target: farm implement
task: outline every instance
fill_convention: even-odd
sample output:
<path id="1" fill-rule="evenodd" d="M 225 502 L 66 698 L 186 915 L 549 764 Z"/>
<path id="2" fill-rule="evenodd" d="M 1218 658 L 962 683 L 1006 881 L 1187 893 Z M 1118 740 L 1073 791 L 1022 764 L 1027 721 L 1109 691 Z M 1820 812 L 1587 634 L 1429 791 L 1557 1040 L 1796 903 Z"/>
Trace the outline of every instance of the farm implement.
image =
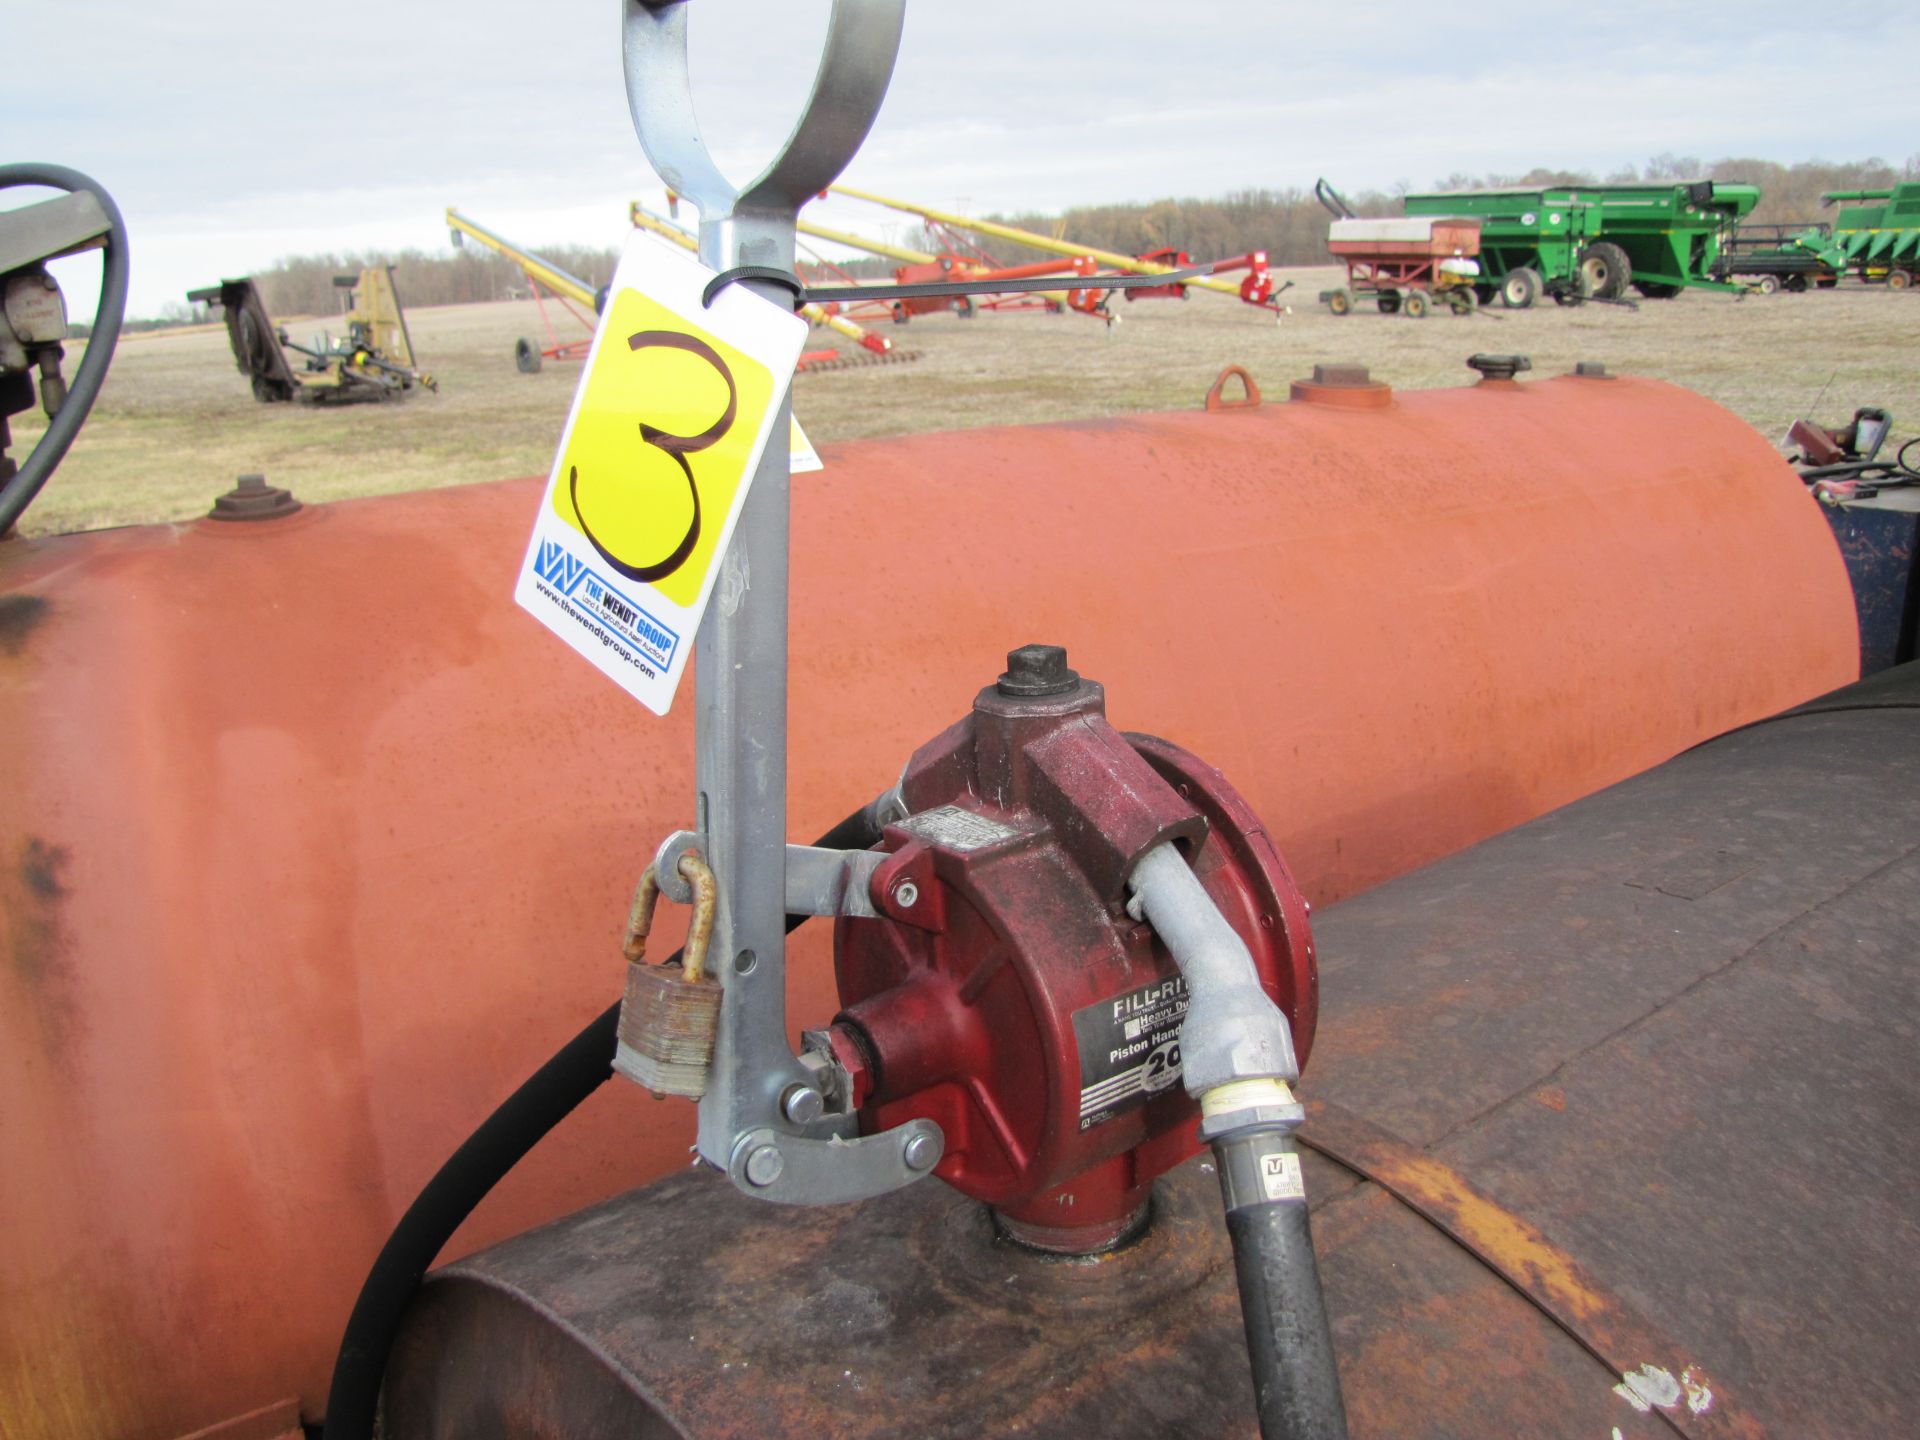
<path id="1" fill-rule="evenodd" d="M 1408 218 L 1473 219 L 1479 221 L 1481 278 L 1475 283 L 1478 298 L 1484 305 L 1498 296 L 1510 308 L 1525 308 L 1543 293 L 1563 304 L 1586 299 L 1620 300 L 1630 288 L 1647 298 L 1669 299 L 1688 287 L 1732 292 L 1744 288 L 1713 276 L 1725 239 L 1758 202 L 1760 190 L 1752 185 L 1697 181 L 1649 184 L 1522 187 L 1406 195 L 1403 210 Z"/>
<path id="2" fill-rule="evenodd" d="M 526 336 L 515 340 L 514 362 L 522 373 L 537 373 L 545 359 L 569 361 L 585 359 L 605 296 L 600 290 L 533 251 L 509 241 L 449 207 L 445 215 L 456 246 L 468 238 L 516 263 L 528 279 L 548 338 L 545 346 Z M 852 356 L 828 347 L 802 354 L 799 369 L 810 371 L 842 369 L 870 363 L 915 359 L 919 356 L 896 352 L 889 341 L 849 322 L 828 316 L 813 306 L 808 321 L 835 329 L 861 345 L 861 352 Z M 543 297 L 551 297 L 586 333 L 564 341 L 555 332 Z M 633 223 L 685 246 L 690 240 L 677 226 L 646 215 L 635 205 Z"/>
<path id="3" fill-rule="evenodd" d="M 1434 304 L 1443 304 L 1459 316 L 1473 313 L 1479 302 L 1474 286 L 1479 276 L 1480 225 L 1477 220 L 1446 217 L 1368 219 L 1360 217 L 1323 178 L 1315 186 L 1315 194 L 1335 216 L 1329 231 L 1329 251 L 1347 267 L 1348 285 L 1321 293 L 1320 298 L 1336 316 L 1351 313 L 1357 297 L 1371 297 L 1381 314 L 1403 313 L 1410 318 L 1423 318 Z"/>
<path id="4" fill-rule="evenodd" d="M 1278 314 L 1282 310 L 1275 297 L 1291 285 L 1291 281 L 1275 287 L 1268 265 L 1267 252 L 1257 251 L 1204 264 L 1205 275 L 1190 275 L 1187 253 L 1166 247 L 1141 255 L 1130 255 L 1089 246 L 992 221 L 976 219 L 836 184 L 830 191 L 918 217 L 928 224 L 991 237 L 1069 258 L 1089 256 L 1103 266 L 1124 275 L 1180 275 L 1165 286 L 1130 288 L 1126 298 L 1184 298 L 1189 286 L 1224 294 Z M 1219 277 L 1242 271 L 1247 273 L 1236 283 Z"/>
<path id="5" fill-rule="evenodd" d="M 896 284 L 952 279 L 979 280 L 1014 280 L 1053 275 L 1087 278 L 1099 274 L 1101 264 L 1090 254 L 1065 255 L 1052 261 L 1019 266 L 1004 265 L 962 231 L 924 218 L 923 227 L 941 244 L 941 251 L 932 254 L 874 242 L 865 237 L 800 221 L 796 230 L 811 238 L 860 249 L 903 262 L 892 272 Z M 1110 288 L 1079 287 L 1067 290 L 958 297 L 909 299 L 875 306 L 900 324 L 915 314 L 933 313 L 948 307 L 963 318 L 971 318 L 977 309 L 1000 310 L 1041 309 L 1053 314 L 1069 310 L 1111 322 Z M 813 251 L 821 268 L 849 280 L 851 276 Z"/>
<path id="6" fill-rule="evenodd" d="M 868 330 L 838 312 L 837 307 L 808 302 L 797 311 L 814 326 L 828 328 L 855 341 L 859 349 L 848 352 L 829 347 L 803 351 L 796 369 L 806 373 L 819 373 L 893 363 L 908 363 L 922 358 L 919 351 L 899 351 L 892 342 Z M 684 249 L 697 251 L 698 239 L 671 220 L 654 214 L 636 202 L 630 203 L 630 221 L 635 228 L 646 230 Z"/>
<path id="7" fill-rule="evenodd" d="M 263 403 L 290 402 L 341 404 L 398 399 L 418 389 L 438 390 L 434 377 L 418 368 L 391 266 L 365 266 L 357 276 L 335 276 L 335 286 L 346 291 L 345 337 L 323 334 L 314 346 L 293 342 L 285 328 L 274 323 L 252 278 L 232 279 L 189 293 L 188 301 L 223 310 L 230 343 L 239 370 L 248 377 L 255 398 Z M 301 357 L 298 367 L 289 355 Z"/>
<path id="8" fill-rule="evenodd" d="M 1743 225 L 1726 241 L 1712 271 L 1715 279 L 1740 279 L 1763 295 L 1780 291 L 1803 292 L 1811 286 L 1828 290 L 1837 286 L 1848 262 L 1843 248 L 1836 243 L 1829 225 Z"/>
<path id="9" fill-rule="evenodd" d="M 923 226 L 942 245 L 940 253 L 931 253 L 799 220 L 797 234 L 899 262 L 892 275 L 896 285 L 949 280 L 1022 280 L 1051 275 L 1090 277 L 1099 273 L 1101 264 L 1090 255 L 1080 254 L 1026 266 L 1005 266 L 963 233 L 929 220 Z M 1109 287 L 1082 287 L 1069 290 L 957 296 L 918 296 L 868 302 L 831 303 L 824 307 L 829 314 L 890 319 L 895 323 L 907 323 L 912 316 L 950 311 L 965 320 L 981 310 L 1042 309 L 1052 314 L 1070 310 L 1112 322 Z M 813 258 L 814 281 L 828 275 L 847 283 L 859 283 L 852 274 L 802 242 Z M 632 203 L 636 226 L 655 228 L 649 221 L 657 221 L 637 202 Z M 679 197 L 669 190 L 670 215 L 676 214 Z"/>
<path id="10" fill-rule="evenodd" d="M 516 339 L 514 349 L 515 366 L 523 373 L 537 373 L 545 359 L 582 360 L 587 354 L 603 297 L 591 284 L 532 251 L 504 239 L 449 206 L 445 216 L 454 246 L 461 246 L 468 238 L 515 263 L 526 277 L 548 339 L 544 347 L 527 337 Z M 560 339 L 545 306 L 547 296 L 584 328 L 587 334 L 571 340 Z"/>
<path id="11" fill-rule="evenodd" d="M 1715 278 L 1740 278 L 1764 293 L 1836 287 L 1849 272 L 1864 284 L 1884 283 L 1890 290 L 1905 290 L 1920 282 L 1920 181 L 1877 190 L 1830 192 L 1821 197 L 1823 205 L 1841 205 L 1833 223 L 1741 227 L 1726 245 L 1714 268 Z"/>
<path id="12" fill-rule="evenodd" d="M 1905 290 L 1920 282 L 1920 182 L 1908 182 L 1885 189 L 1830 192 L 1821 196 L 1823 205 L 1841 205 L 1832 226 L 1832 241 L 1846 265 L 1851 266 L 1863 281 L 1883 281 L 1890 289 Z"/>

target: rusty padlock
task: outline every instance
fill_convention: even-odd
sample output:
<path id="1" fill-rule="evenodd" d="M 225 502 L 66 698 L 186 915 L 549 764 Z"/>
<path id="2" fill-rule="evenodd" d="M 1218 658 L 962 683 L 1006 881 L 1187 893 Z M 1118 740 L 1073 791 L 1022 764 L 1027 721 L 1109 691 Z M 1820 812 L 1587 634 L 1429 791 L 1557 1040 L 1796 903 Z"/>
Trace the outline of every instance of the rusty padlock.
<path id="1" fill-rule="evenodd" d="M 660 888 L 651 865 L 638 883 L 630 914 L 625 951 L 629 963 L 618 1024 L 614 1069 L 658 1096 L 673 1095 L 697 1099 L 705 1093 L 718 1027 L 723 987 L 705 971 L 705 960 L 716 912 L 717 886 L 713 873 L 698 851 L 683 852 L 676 867 L 693 889 L 693 912 L 680 964 L 651 965 L 645 962 L 645 946 Z"/>

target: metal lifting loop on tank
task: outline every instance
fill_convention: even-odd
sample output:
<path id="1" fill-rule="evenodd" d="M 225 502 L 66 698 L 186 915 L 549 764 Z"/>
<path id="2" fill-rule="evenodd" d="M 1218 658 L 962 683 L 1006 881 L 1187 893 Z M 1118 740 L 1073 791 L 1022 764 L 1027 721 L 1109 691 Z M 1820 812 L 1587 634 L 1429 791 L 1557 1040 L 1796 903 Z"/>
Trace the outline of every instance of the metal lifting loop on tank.
<path id="1" fill-rule="evenodd" d="M 798 1205 L 855 1199 L 897 1188 L 931 1171 L 943 1141 L 923 1125 L 859 1137 L 851 1112 L 798 1120 L 782 1111 L 781 1095 L 817 1079 L 789 1047 L 785 1005 L 788 531 L 788 460 L 783 446 L 769 446 L 758 467 L 721 569 L 720 595 L 701 623 L 695 651 L 698 845 L 728 897 L 714 924 L 712 944 L 726 973 L 717 1035 L 700 1105 L 696 1151 L 747 1193 Z M 885 96 L 899 44 L 906 0 L 834 0 L 811 94 L 788 140 L 773 161 L 744 187 L 735 187 L 717 168 L 698 131 L 687 67 L 687 0 L 623 0 L 625 74 L 630 109 L 640 143 L 666 186 L 693 202 L 700 212 L 699 259 L 708 268 L 762 293 L 785 287 L 795 264 L 795 222 L 800 206 L 833 182 L 863 141 Z M 666 894 L 677 890 L 662 849 L 655 866 Z M 773 434 L 789 427 L 788 401 L 773 416 Z"/>

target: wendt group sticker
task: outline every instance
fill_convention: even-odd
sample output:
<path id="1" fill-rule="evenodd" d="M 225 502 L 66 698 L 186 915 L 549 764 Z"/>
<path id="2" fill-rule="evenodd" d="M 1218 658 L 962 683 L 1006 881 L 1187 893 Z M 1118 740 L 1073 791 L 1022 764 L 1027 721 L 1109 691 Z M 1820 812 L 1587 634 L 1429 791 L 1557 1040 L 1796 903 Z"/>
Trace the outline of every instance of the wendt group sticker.
<path id="1" fill-rule="evenodd" d="M 515 600 L 655 712 L 666 714 L 804 340 L 805 321 L 739 287 L 724 287 L 706 307 L 701 294 L 713 272 L 643 234 L 635 234 L 620 262 L 557 453 L 515 592 Z"/>

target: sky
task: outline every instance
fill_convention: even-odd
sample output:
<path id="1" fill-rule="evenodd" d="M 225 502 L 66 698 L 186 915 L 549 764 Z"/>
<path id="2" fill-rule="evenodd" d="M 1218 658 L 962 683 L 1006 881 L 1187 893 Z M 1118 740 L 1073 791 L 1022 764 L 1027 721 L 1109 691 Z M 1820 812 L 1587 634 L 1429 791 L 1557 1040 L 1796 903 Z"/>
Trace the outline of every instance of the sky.
<path id="1" fill-rule="evenodd" d="M 1920 7 L 1881 7 L 1869 31 L 1818 22 L 1809 3 L 1532 3 L 1309 5 L 1267 0 L 1108 0 L 1098 7 L 1033 0 L 912 1 L 889 97 L 847 182 L 972 214 L 1310 185 L 1323 174 L 1344 190 L 1429 185 L 1452 173 L 1522 172 L 1537 165 L 1604 172 L 1661 154 L 1901 162 L 1920 150 L 1920 92 L 1901 67 L 1920 43 Z M 292 6 L 245 0 L 16 0 L 0 23 L 9 72 L 0 85 L 0 157 L 62 162 L 92 175 L 119 199 L 132 236 L 131 315 L 151 316 L 189 290 L 302 252 L 445 247 L 447 205 L 522 243 L 619 244 L 629 198 L 660 204 L 661 189 L 632 133 L 620 63 L 620 0 L 336 0 Z M 811 83 L 828 0 L 690 0 L 693 89 L 701 126 L 722 168 L 738 182 L 758 172 L 784 138 Z M 820 224 L 900 237 L 907 225 L 892 213 L 836 199 L 808 210 Z M 92 313 L 98 260 L 84 256 L 57 267 L 76 318 Z M 0 206 L 44 196 L 16 190 Z"/>

